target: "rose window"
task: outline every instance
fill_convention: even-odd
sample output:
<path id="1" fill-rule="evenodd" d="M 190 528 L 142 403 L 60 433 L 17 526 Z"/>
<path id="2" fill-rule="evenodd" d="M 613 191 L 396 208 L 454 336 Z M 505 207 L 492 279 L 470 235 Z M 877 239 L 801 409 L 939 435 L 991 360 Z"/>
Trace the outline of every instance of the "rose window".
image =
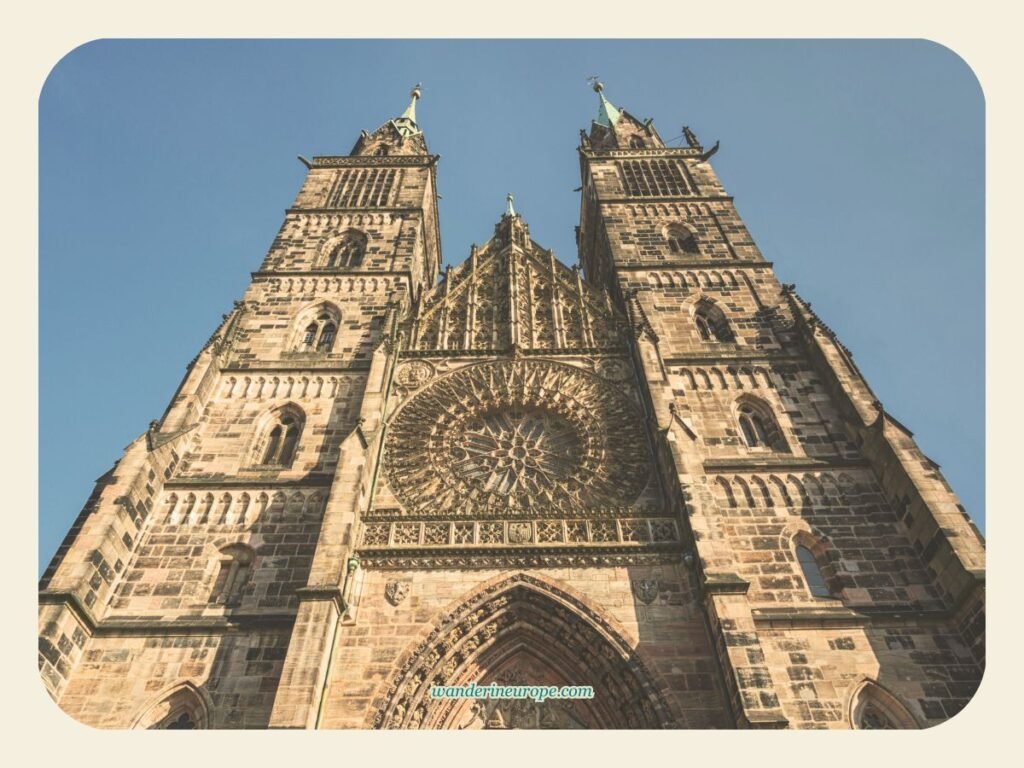
<path id="1" fill-rule="evenodd" d="M 580 464 L 583 453 L 580 437 L 569 423 L 553 414 L 538 410 L 512 409 L 508 411 L 494 411 L 478 416 L 466 422 L 460 440 L 452 445 L 452 469 L 483 491 L 508 495 L 520 493 L 535 496 L 543 494 L 545 486 L 562 481 L 571 476 Z"/>
<path id="2" fill-rule="evenodd" d="M 537 515 L 628 505 L 643 491 L 649 477 L 651 461 L 643 428 L 643 417 L 633 401 L 619 388 L 578 368 L 548 361 L 519 360 L 471 365 L 432 380 L 400 408 L 389 426 L 385 447 L 385 471 L 391 489 L 408 514 L 465 516 L 488 515 Z"/>

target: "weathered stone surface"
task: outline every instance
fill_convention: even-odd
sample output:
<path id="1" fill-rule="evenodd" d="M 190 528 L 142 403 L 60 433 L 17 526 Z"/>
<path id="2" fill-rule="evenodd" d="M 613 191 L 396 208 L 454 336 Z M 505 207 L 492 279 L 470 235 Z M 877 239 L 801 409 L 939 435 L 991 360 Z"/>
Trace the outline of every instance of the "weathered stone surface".
<path id="1" fill-rule="evenodd" d="M 583 134 L 579 272 L 530 239 L 527 224 L 511 210 L 496 224 L 493 237 L 440 279 L 434 157 L 409 113 L 361 137 L 351 155 L 317 158 L 251 286 L 193 361 L 169 408 L 102 478 L 41 581 L 39 671 L 48 691 L 71 717 L 104 728 L 907 728 L 933 725 L 955 715 L 975 693 L 984 663 L 984 544 L 937 469 L 875 400 L 847 351 L 791 287 L 779 285 L 690 131 L 686 148 L 666 148 L 652 126 L 613 109 L 617 117 Z M 491 683 L 594 686 L 594 700 L 524 705 L 430 700 L 429 684 Z"/>

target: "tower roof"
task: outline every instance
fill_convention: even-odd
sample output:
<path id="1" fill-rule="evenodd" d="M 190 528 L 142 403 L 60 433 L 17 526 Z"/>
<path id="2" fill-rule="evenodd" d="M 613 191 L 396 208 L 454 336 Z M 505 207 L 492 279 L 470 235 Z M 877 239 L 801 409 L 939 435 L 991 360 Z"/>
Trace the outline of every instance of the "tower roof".
<path id="1" fill-rule="evenodd" d="M 395 126 L 401 135 L 406 136 L 416 135 L 422 133 L 416 122 L 416 118 L 415 109 L 417 100 L 421 97 L 421 84 L 418 83 L 412 90 L 410 94 L 410 102 L 408 106 L 400 116 L 391 121 Z"/>
<path id="2" fill-rule="evenodd" d="M 371 133 L 363 131 L 352 152 L 353 155 L 390 155 L 424 155 L 428 154 L 425 136 L 417 122 L 416 113 L 416 103 L 421 97 L 421 83 L 411 89 L 409 104 L 399 116 L 388 119 Z"/>
<path id="3" fill-rule="evenodd" d="M 594 81 L 593 88 L 599 97 L 599 108 L 596 123 L 605 127 L 612 128 L 621 116 L 621 112 L 604 96 L 603 92 L 604 86 L 600 81 Z"/>

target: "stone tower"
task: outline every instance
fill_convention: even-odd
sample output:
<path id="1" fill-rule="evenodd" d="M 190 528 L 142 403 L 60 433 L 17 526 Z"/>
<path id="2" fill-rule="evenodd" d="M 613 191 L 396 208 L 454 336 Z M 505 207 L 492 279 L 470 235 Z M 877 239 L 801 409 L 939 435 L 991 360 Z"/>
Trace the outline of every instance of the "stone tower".
<path id="1" fill-rule="evenodd" d="M 567 267 L 535 240 L 510 197 L 490 239 L 440 278 L 435 166 L 416 118 L 417 88 L 405 113 L 360 138 L 349 155 L 317 158 L 251 286 L 191 365 L 168 409 L 101 480 L 40 583 L 40 670 L 47 689 L 68 715 L 107 728 L 917 728 L 944 721 L 964 707 L 980 681 L 984 660 L 983 542 L 935 466 L 877 401 L 842 344 L 790 287 L 778 284 L 708 163 L 710 155 L 687 128 L 687 147 L 666 147 L 653 125 L 611 105 L 598 82 L 599 116 L 581 137 L 580 267 Z M 494 683 L 593 687 L 590 699 L 507 700 L 431 698 L 429 686 Z"/>

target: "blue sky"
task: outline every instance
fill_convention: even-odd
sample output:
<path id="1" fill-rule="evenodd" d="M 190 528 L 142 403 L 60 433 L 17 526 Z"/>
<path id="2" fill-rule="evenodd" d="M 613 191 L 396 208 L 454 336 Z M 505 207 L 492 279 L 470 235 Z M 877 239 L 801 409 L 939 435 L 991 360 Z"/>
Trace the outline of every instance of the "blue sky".
<path id="1" fill-rule="evenodd" d="M 974 519 L 984 527 L 984 101 L 971 69 L 949 50 L 927 41 L 851 40 L 251 41 L 98 41 L 76 49 L 56 64 L 40 96 L 40 571 L 51 556 L 99 477 L 166 406 L 190 361 L 244 289 L 268 248 L 305 174 L 295 155 L 347 154 L 359 134 L 402 112 L 411 84 L 424 82 L 418 117 L 432 151 L 441 155 L 438 184 L 444 260 L 455 265 L 489 237 L 510 190 L 534 237 L 571 265 L 579 201 L 578 133 L 596 115 L 596 98 L 585 77 L 600 74 L 610 101 L 641 118 L 651 117 L 664 140 L 675 139 L 688 124 L 707 146 L 722 141 L 713 164 L 761 249 L 783 282 L 792 282 L 848 347 L 888 411 L 914 431 L 922 450 L 938 463 Z"/>

